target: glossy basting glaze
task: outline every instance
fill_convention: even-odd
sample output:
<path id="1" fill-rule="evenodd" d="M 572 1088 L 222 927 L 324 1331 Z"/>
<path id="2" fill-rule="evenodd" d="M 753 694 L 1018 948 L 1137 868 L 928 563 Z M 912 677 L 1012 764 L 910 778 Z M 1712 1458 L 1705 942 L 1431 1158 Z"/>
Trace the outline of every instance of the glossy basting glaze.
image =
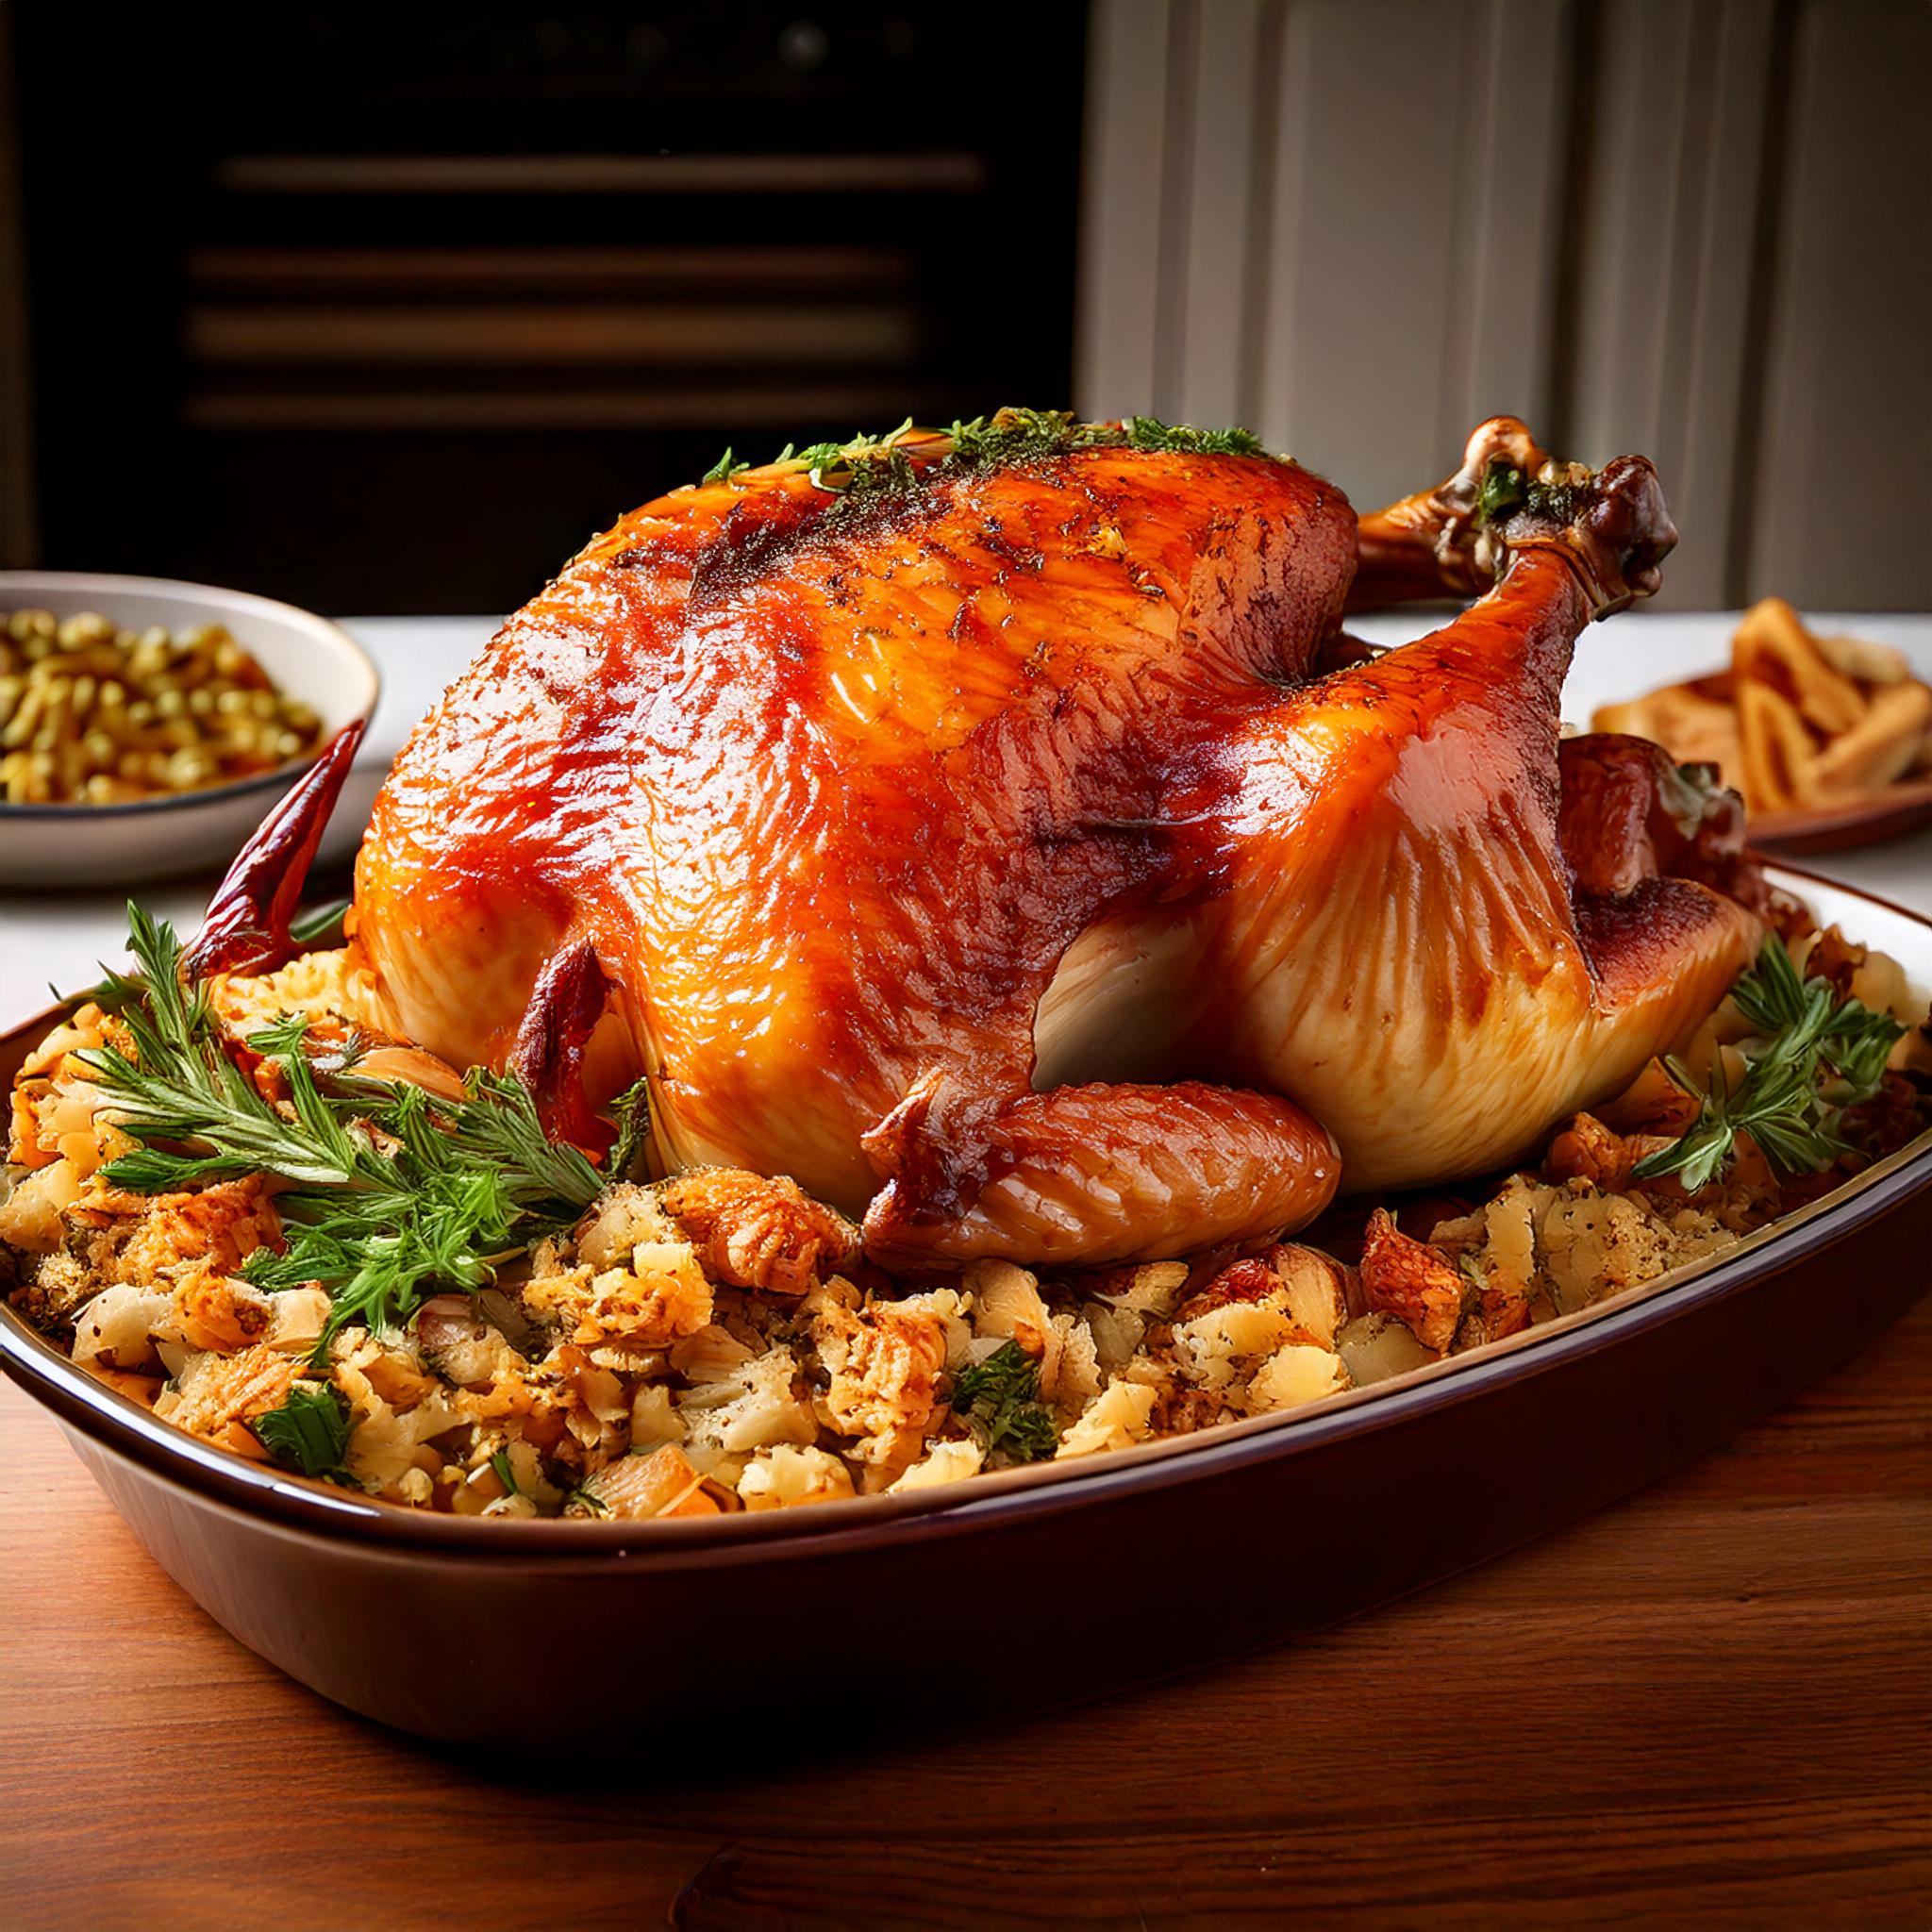
<path id="1" fill-rule="evenodd" d="M 1755 949 L 1760 892 L 1734 808 L 1631 740 L 1558 741 L 1558 694 L 1574 639 L 1591 619 L 1649 591 L 1674 536 L 1649 464 L 1624 458 L 1599 475 L 1550 466 L 1519 423 L 1479 428 L 1455 478 L 1358 525 L 1340 491 L 1291 463 L 1253 456 L 1091 446 L 980 469 L 948 465 L 943 438 L 901 442 L 909 488 L 849 502 L 784 465 L 679 491 L 627 516 L 512 621 L 411 740 L 380 797 L 358 867 L 353 941 L 378 977 L 397 1030 L 457 1064 L 517 1062 L 564 1132 L 591 1134 L 591 1107 L 649 1071 L 659 1161 L 776 1171 L 858 1213 L 876 1259 L 1006 1256 L 1058 1263 L 1162 1257 L 1305 1223 L 1337 1189 L 1430 1183 L 1510 1159 L 1559 1117 L 1616 1091 L 1705 1015 Z M 1375 661 L 1349 663 L 1338 639 L 1345 607 L 1470 588 L 1501 579 L 1453 624 Z"/>

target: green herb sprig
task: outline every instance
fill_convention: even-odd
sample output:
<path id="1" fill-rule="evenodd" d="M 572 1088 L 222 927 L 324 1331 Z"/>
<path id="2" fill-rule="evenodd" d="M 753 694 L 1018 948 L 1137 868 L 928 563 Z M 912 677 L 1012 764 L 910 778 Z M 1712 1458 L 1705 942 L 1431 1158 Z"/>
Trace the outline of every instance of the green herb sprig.
<path id="1" fill-rule="evenodd" d="M 1479 528 L 1504 521 L 1526 502 L 1527 479 L 1520 468 L 1497 457 L 1487 464 L 1479 483 L 1474 518 Z"/>
<path id="2" fill-rule="evenodd" d="M 936 438 L 921 437 L 919 454 L 926 460 L 916 466 L 901 443 L 914 428 L 910 419 L 882 436 L 858 436 L 845 442 L 824 441 L 796 451 L 789 443 L 774 463 L 806 469 L 813 485 L 855 505 L 907 496 L 932 478 L 967 470 L 1041 460 L 1080 450 L 1105 447 L 1258 458 L 1267 454 L 1258 439 L 1241 427 L 1216 430 L 1168 425 L 1149 416 L 1133 416 L 1121 423 L 1085 423 L 1072 412 L 1006 408 L 990 415 L 955 423 Z M 704 479 L 708 483 L 729 479 L 745 468 L 728 450 Z"/>
<path id="3" fill-rule="evenodd" d="M 1840 999 L 1829 980 L 1801 977 L 1781 941 L 1766 939 L 1755 968 L 1739 978 L 1730 998 L 1758 1037 L 1742 1047 L 1747 1072 L 1733 1089 L 1724 1073 L 1722 1054 L 1713 1060 L 1710 1085 L 1701 1086 L 1676 1058 L 1663 1062 L 1674 1082 L 1700 1102 L 1698 1118 L 1680 1139 L 1642 1160 L 1633 1172 L 1640 1180 L 1675 1174 L 1692 1193 L 1717 1178 L 1736 1158 L 1738 1137 L 1747 1133 L 1775 1172 L 1787 1178 L 1820 1172 L 1850 1149 L 1838 1131 L 1843 1112 L 1877 1092 L 1891 1048 L 1906 1030 L 1902 1024 L 1851 997 Z"/>
<path id="4" fill-rule="evenodd" d="M 1573 522 L 1590 504 L 1593 493 L 1591 484 L 1561 480 L 1545 482 L 1539 477 L 1527 476 L 1522 469 L 1500 457 L 1490 459 L 1479 481 L 1474 518 L 1478 529 L 1504 523 L 1520 509 L 1559 525 Z"/>
<path id="5" fill-rule="evenodd" d="M 1058 1428 L 1052 1410 L 1038 1399 L 1039 1363 L 1014 1341 L 1008 1341 L 983 1361 L 959 1373 L 955 1378 L 949 1402 L 956 1415 L 968 1424 L 987 1456 L 1001 1455 L 1017 1463 L 1050 1457 L 1058 1446 Z"/>
<path id="6" fill-rule="evenodd" d="M 502 1262 L 579 1216 L 610 1179 L 577 1150 L 547 1138 L 528 1091 L 515 1078 L 473 1069 L 461 1101 L 433 1100 L 420 1089 L 345 1075 L 324 1091 L 304 1051 L 305 1022 L 291 1015 L 250 1036 L 248 1046 L 280 1067 L 290 1094 L 284 1107 L 270 1103 L 225 1052 L 202 989 L 183 980 L 181 945 L 170 927 L 130 906 L 130 941 L 140 974 L 109 974 L 97 995 L 130 1032 L 132 1056 L 110 1044 L 80 1057 L 111 1101 L 115 1123 L 142 1145 L 102 1168 L 108 1184 L 142 1193 L 176 1191 L 211 1178 L 265 1173 L 293 1184 L 275 1198 L 287 1242 L 282 1253 L 260 1248 L 242 1264 L 242 1275 L 265 1290 L 319 1282 L 333 1302 L 317 1357 L 344 1325 L 400 1326 L 435 1285 L 484 1290 Z M 625 1097 L 618 1146 L 634 1154 L 645 1126 L 642 1083 Z"/>
<path id="7" fill-rule="evenodd" d="M 642 1152 L 650 1131 L 651 1120 L 648 1075 L 641 1077 L 613 1102 L 613 1110 L 620 1131 L 603 1171 L 609 1181 L 627 1179 Z"/>
<path id="8" fill-rule="evenodd" d="M 256 1417 L 250 1426 L 277 1463 L 311 1477 L 325 1478 L 348 1487 L 362 1487 L 344 1466 L 347 1445 L 356 1424 L 342 1398 L 333 1387 L 299 1382 L 292 1384 L 281 1407 Z"/>
<path id="9" fill-rule="evenodd" d="M 1258 438 L 1241 426 L 1212 430 L 1185 425 L 1170 425 L 1144 415 L 1127 419 L 1125 440 L 1127 445 L 1140 450 L 1259 457 L 1267 454 Z"/>

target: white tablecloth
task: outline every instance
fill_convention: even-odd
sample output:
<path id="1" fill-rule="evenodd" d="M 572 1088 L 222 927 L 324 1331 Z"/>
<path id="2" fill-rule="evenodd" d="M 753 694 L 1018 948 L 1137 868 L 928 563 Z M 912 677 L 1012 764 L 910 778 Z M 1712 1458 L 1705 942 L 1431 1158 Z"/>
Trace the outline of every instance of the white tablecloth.
<path id="1" fill-rule="evenodd" d="M 0 892 L 0 1028 L 47 1005 L 49 984 L 66 989 L 92 983 L 100 963 L 123 958 L 125 894 L 28 895 Z M 1592 628 L 1582 638 L 1565 696 L 1565 714 L 1586 725 L 1592 708 L 1725 662 L 1734 618 L 1726 613 L 1665 614 L 1632 612 Z M 366 774 L 365 797 L 415 723 L 494 630 L 496 620 L 487 617 L 351 619 L 345 623 L 381 665 L 385 690 L 358 769 Z M 1806 861 L 1810 867 L 1923 912 L 1932 913 L 1932 830 L 1887 844 Z M 1932 616 L 1827 615 L 1811 619 L 1819 630 L 1840 630 L 1895 644 L 1911 656 L 1921 675 L 1932 678 Z M 201 878 L 158 885 L 140 893 L 144 903 L 189 932 L 213 883 Z M 1361 621 L 1354 627 L 1375 641 L 1399 642 L 1440 621 L 1410 613 Z"/>

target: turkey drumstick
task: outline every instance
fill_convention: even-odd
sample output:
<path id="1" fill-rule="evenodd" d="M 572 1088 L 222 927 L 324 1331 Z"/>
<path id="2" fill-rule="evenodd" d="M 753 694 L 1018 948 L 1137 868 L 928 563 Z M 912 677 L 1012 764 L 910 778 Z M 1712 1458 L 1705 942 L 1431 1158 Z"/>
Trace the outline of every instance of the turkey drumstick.
<path id="1" fill-rule="evenodd" d="M 1479 425 L 1470 438 L 1460 468 L 1442 483 L 1360 518 L 1357 535 L 1357 568 L 1346 601 L 1349 611 L 1360 611 L 1401 602 L 1476 593 L 1496 579 L 1507 557 L 1539 541 L 1565 548 L 1586 577 L 1596 617 L 1605 615 L 1657 589 L 1657 567 L 1677 541 L 1653 471 L 1644 458 L 1621 458 L 1636 472 L 1630 476 L 1614 464 L 1596 478 L 1582 465 L 1555 462 L 1518 419 L 1497 416 Z M 1590 579 L 1589 573 L 1612 567 L 1615 580 Z"/>

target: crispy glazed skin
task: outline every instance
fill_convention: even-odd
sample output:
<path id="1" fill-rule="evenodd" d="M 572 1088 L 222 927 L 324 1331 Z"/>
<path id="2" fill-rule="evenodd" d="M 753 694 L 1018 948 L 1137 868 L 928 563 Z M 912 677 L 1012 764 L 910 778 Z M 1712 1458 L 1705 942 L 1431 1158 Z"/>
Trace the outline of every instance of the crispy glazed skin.
<path id="1" fill-rule="evenodd" d="M 381 794 L 358 866 L 355 932 L 405 1034 L 458 1065 L 519 1058 L 567 1128 L 583 1024 L 609 1001 L 582 1065 L 593 1099 L 651 1070 L 659 1159 L 777 1172 L 858 1214 L 875 1257 L 1151 1258 L 1302 1223 L 1325 1205 L 1344 1163 L 1351 1187 L 1428 1181 L 1493 1165 L 1621 1084 L 1696 1022 L 1749 955 L 1754 917 L 1708 885 L 1651 877 L 1575 903 L 1558 831 L 1557 694 L 1576 631 L 1632 591 L 1576 559 L 1574 532 L 1525 541 L 1500 588 L 1433 638 L 1308 683 L 1357 572 L 1357 519 L 1332 485 L 1269 459 L 1093 448 L 1023 467 L 947 475 L 910 499 L 837 512 L 800 472 L 761 471 L 660 498 L 600 539 L 504 630 L 412 739 Z M 1565 836 L 1604 830 L 1587 810 Z"/>

